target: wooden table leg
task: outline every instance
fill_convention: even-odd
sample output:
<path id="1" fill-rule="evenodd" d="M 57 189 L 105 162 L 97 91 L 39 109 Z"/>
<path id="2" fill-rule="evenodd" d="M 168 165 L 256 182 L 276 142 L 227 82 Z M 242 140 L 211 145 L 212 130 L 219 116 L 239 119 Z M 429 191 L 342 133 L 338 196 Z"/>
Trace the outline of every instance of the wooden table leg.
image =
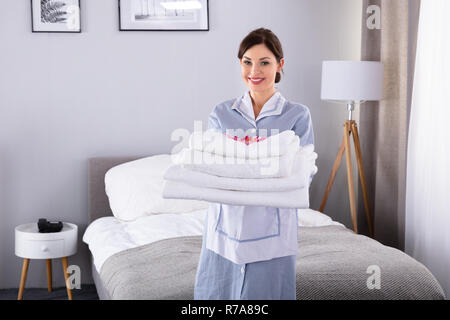
<path id="1" fill-rule="evenodd" d="M 52 292 L 52 261 L 51 259 L 47 259 L 46 261 L 47 267 L 47 272 L 48 288 L 48 292 Z"/>
<path id="2" fill-rule="evenodd" d="M 27 272 L 30 260 L 31 259 L 25 258 L 23 262 L 22 272 L 21 277 L 19 291 L 18 296 L 18 300 L 22 300 L 25 284 L 27 276 Z"/>
<path id="3" fill-rule="evenodd" d="M 63 271 L 66 285 L 68 297 L 69 300 L 72 300 L 72 293 L 70 288 L 69 277 L 68 273 L 67 272 L 68 266 L 68 262 L 67 257 L 63 257 L 62 259 Z"/>

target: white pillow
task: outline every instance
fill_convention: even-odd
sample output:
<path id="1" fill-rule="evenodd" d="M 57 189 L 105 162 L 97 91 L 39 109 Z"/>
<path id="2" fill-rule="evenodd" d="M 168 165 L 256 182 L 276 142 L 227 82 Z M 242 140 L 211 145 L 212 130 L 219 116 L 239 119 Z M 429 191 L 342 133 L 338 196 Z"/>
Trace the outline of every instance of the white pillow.
<path id="1" fill-rule="evenodd" d="M 298 215 L 298 225 L 306 227 L 316 227 L 323 226 L 336 225 L 345 226 L 337 221 L 332 220 L 332 218 L 325 214 L 319 211 L 308 208 L 304 209 L 297 209 Z"/>
<path id="2" fill-rule="evenodd" d="M 115 217 L 121 220 L 128 221 L 134 220 L 142 216 L 154 214 L 173 213 L 187 212 L 204 209 L 208 208 L 208 203 L 203 201 L 176 199 L 163 199 L 162 194 L 164 181 L 163 175 L 167 168 L 173 164 L 171 158 L 171 154 L 160 154 L 124 163 L 109 169 L 105 176 L 105 190 L 109 200 L 110 207 Z"/>

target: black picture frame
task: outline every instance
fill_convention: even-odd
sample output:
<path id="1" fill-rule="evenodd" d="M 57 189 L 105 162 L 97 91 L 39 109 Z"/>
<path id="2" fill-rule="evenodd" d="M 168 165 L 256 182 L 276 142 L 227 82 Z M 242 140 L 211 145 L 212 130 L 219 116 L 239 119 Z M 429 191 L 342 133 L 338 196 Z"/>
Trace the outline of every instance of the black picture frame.
<path id="1" fill-rule="evenodd" d="M 119 24 L 119 31 L 209 31 L 209 0 L 196 0 L 203 5 L 204 3 L 205 8 L 202 7 L 201 15 L 204 20 L 202 24 L 204 26 L 200 28 L 191 28 L 187 27 L 179 28 L 166 28 L 162 27 L 154 28 L 146 27 L 148 28 L 139 28 L 127 26 L 125 24 L 123 16 L 125 12 L 123 10 L 129 10 L 130 6 L 124 6 L 125 3 L 129 4 L 132 0 L 118 0 Z M 168 1 L 168 0 L 142 0 L 145 1 L 151 1 L 153 2 L 158 1 L 158 3 Z M 129 24 L 133 24 L 131 21 L 131 23 L 128 21 Z M 149 13 L 147 10 L 147 14 Z"/>
<path id="2" fill-rule="evenodd" d="M 33 33 L 81 33 L 81 9 L 80 0 L 30 0 L 31 14 L 31 25 Z M 42 17 L 42 1 L 45 1 L 49 5 L 48 18 L 46 19 Z M 67 20 L 68 13 L 74 15 Z M 67 8 L 71 11 L 62 11 Z"/>

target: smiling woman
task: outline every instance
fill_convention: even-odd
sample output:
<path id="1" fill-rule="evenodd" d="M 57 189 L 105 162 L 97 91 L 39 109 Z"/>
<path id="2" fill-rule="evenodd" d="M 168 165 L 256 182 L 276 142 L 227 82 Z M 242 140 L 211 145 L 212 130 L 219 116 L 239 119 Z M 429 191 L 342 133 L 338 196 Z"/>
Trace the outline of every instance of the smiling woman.
<path id="1" fill-rule="evenodd" d="M 255 117 L 257 118 L 264 104 L 275 92 L 274 83 L 278 83 L 281 79 L 280 71 L 283 71 L 284 62 L 282 46 L 277 36 L 267 29 L 261 28 L 250 33 L 241 43 L 238 53 L 238 58 L 240 59 L 242 79 L 250 89 L 250 94 L 252 101 Z"/>
<path id="2" fill-rule="evenodd" d="M 277 205 L 265 206 L 265 201 L 259 199 L 255 205 L 244 206 L 213 202 L 209 204 L 205 220 L 201 254 L 197 270 L 194 294 L 194 299 L 233 299 L 248 300 L 287 299 L 292 300 L 296 298 L 296 257 L 298 249 L 297 223 L 298 224 L 297 210 L 293 207 L 278 208 Z M 273 132 L 294 131 L 302 147 L 314 143 L 314 133 L 309 109 L 304 105 L 287 100 L 281 93 L 276 91 L 275 84 L 279 82 L 284 64 L 283 52 L 280 41 L 271 30 L 260 28 L 249 33 L 240 44 L 238 54 L 242 78 L 249 89 L 240 97 L 228 100 L 217 105 L 209 115 L 208 128 L 226 133 L 228 129 L 245 132 L 244 137 L 236 137 L 235 140 L 254 141 Z M 270 184 L 263 177 L 259 183 Z M 313 173 L 309 178 L 310 183 Z"/>

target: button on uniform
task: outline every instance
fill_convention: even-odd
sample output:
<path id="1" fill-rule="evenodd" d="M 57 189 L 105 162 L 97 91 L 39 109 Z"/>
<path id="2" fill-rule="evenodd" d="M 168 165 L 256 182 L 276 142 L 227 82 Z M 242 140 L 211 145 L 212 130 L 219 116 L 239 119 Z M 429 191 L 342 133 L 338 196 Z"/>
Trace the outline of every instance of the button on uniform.
<path id="1" fill-rule="evenodd" d="M 243 275 L 245 271 L 245 267 L 243 265 L 241 268 L 241 272 Z"/>

